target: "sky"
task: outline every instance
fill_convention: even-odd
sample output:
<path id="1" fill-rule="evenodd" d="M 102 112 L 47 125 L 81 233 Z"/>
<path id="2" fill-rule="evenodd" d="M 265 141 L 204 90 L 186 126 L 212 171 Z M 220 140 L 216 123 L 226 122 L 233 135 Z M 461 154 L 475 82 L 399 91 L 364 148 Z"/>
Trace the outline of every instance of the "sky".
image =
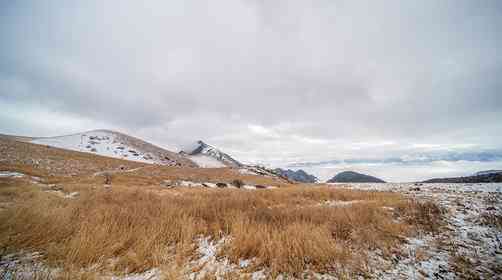
<path id="1" fill-rule="evenodd" d="M 304 1 L 226 0 L 204 1 L 0 1 L 0 133 L 35 136 L 52 136 L 103 128 L 125 132 L 164 147 L 175 149 L 185 143 L 201 139 L 245 162 L 294 168 L 303 167 L 323 178 L 328 178 L 338 171 L 352 169 L 396 181 L 425 179 L 434 176 L 457 176 L 485 169 L 502 168 L 502 3 L 498 1 L 392 1 Z"/>

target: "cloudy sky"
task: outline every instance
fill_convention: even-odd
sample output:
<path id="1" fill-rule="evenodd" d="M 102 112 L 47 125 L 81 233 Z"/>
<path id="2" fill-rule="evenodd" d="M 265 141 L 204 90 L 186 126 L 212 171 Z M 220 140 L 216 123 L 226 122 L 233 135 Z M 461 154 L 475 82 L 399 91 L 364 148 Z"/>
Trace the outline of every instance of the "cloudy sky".
<path id="1" fill-rule="evenodd" d="M 481 169 L 502 168 L 502 5 L 500 1 L 338 1 L 334 0 L 316 1 L 217 0 L 213 1 L 1 1 L 0 9 L 0 133 L 43 136 L 66 134 L 99 128 L 114 129 L 140 137 L 164 147 L 176 147 L 190 141 L 202 139 L 233 155 L 241 161 L 283 166 L 299 163 L 323 178 L 338 170 L 353 169 L 381 176 L 389 180 L 412 180 L 438 175 L 460 175 Z"/>

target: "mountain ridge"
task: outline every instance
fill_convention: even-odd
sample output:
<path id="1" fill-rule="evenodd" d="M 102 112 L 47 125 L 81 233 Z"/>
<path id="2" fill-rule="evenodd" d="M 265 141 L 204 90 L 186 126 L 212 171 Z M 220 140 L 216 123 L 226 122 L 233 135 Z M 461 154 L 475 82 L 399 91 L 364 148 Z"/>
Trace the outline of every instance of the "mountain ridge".
<path id="1" fill-rule="evenodd" d="M 477 175 L 471 176 L 459 177 L 439 178 L 435 178 L 423 181 L 423 183 L 501 183 L 502 181 L 502 173 L 489 173 L 487 174 Z"/>
<path id="2" fill-rule="evenodd" d="M 133 161 L 171 166 L 175 166 L 196 167 L 197 165 L 189 159 L 183 157 L 174 152 L 170 151 L 133 136 L 128 135 L 120 132 L 104 129 L 97 129 L 83 132 L 51 137 L 32 137 L 9 135 L 2 135 L 2 137 L 13 140 L 35 144 L 94 154 Z"/>
<path id="3" fill-rule="evenodd" d="M 487 170 L 479 171 L 472 175 L 473 176 L 484 175 L 498 173 L 502 173 L 502 170 L 497 170 L 493 169 L 491 170 Z"/>
<path id="4" fill-rule="evenodd" d="M 273 170 L 280 175 L 289 179 L 297 182 L 308 183 L 315 183 L 319 182 L 319 180 L 316 176 L 309 174 L 303 170 L 301 169 L 295 171 L 290 169 L 285 169 L 277 168 Z"/>
<path id="5" fill-rule="evenodd" d="M 208 144 L 201 140 L 197 140 L 190 148 L 186 148 L 179 153 L 186 156 L 190 159 L 200 165 L 205 165 L 208 167 L 228 167 L 237 168 L 245 166 L 226 153 L 213 146 Z"/>

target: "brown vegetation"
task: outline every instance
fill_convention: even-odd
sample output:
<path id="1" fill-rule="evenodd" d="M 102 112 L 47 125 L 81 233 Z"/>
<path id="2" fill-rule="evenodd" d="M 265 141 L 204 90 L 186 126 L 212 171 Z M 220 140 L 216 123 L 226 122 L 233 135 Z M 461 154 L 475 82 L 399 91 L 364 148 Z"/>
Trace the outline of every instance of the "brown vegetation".
<path id="1" fill-rule="evenodd" d="M 108 272 L 120 273 L 145 271 L 151 268 L 160 268 L 167 279 L 181 277 L 188 262 L 196 257 L 197 240 L 202 237 L 226 240 L 220 254 L 235 263 L 242 259 L 254 259 L 252 269 L 266 268 L 273 276 L 282 273 L 296 275 L 310 269 L 344 276 L 365 273 L 368 250 L 378 249 L 385 255 L 389 255 L 397 249 L 404 238 L 419 230 L 435 233 L 440 225 L 442 211 L 431 203 L 418 203 L 395 193 L 356 191 L 331 187 L 313 187 L 307 184 L 293 186 L 285 180 L 271 177 L 242 174 L 231 168 L 210 169 L 169 167 L 144 164 L 14 141 L 0 137 L 0 170 L 8 170 L 41 177 L 38 184 L 28 176 L 18 179 L 0 178 L 0 252 L 40 251 L 49 266 L 63 268 L 62 278 L 76 279 L 75 272 L 83 279 L 93 279 L 92 275 Z M 275 186 L 279 188 L 269 190 L 164 188 L 160 185 L 167 180 L 186 180 L 196 182 L 212 182 L 221 185 L 236 185 Z M 77 196 L 66 196 L 79 191 Z M 113 186 L 103 186 L 113 182 Z"/>
<path id="2" fill-rule="evenodd" d="M 65 199 L 43 191 L 25 180 L 13 180 L 1 179 L 0 190 L 0 199 L 15 202 L 12 206 L 0 212 L 0 245 L 9 252 L 24 249 L 44 252 L 47 263 L 61 267 L 89 267 L 95 265 L 101 270 L 109 270 L 117 272 L 139 272 L 155 267 L 172 267 L 174 259 L 180 267 L 195 254 L 196 239 L 202 236 L 210 236 L 215 239 L 230 237 L 221 253 L 235 263 L 240 259 L 255 259 L 255 267 L 269 268 L 273 274 L 281 273 L 298 274 L 310 268 L 318 271 L 363 273 L 365 262 L 363 256 L 367 250 L 380 249 L 385 253 L 397 248 L 403 237 L 411 234 L 413 229 L 434 230 L 440 215 L 435 206 L 406 200 L 399 194 L 357 191 L 324 187 L 311 188 L 295 187 L 253 191 L 221 189 L 199 189 L 171 190 L 130 187 L 123 181 L 110 189 L 79 183 L 65 187 L 66 191 L 78 189 L 81 195 L 74 199 Z M 325 201 L 356 201 L 343 207 L 325 206 Z M 390 213 L 387 207 L 392 207 L 397 210 Z"/>

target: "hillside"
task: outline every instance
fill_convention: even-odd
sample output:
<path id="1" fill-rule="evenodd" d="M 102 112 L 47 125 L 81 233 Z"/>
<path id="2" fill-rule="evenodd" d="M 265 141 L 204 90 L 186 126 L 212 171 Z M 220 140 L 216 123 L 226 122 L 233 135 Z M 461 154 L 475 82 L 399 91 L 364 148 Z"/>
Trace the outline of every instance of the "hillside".
<path id="1" fill-rule="evenodd" d="M 315 183 L 320 182 L 318 178 L 312 175 L 305 172 L 304 170 L 300 169 L 296 171 L 290 169 L 284 170 L 286 169 L 276 168 L 274 171 L 278 174 L 289 179 L 297 182 L 308 183 Z"/>
<path id="2" fill-rule="evenodd" d="M 0 244 L 4 250 L 0 257 L 0 279 L 222 279 L 272 279 L 275 275 L 282 274 L 289 279 L 315 267 L 321 273 L 336 274 L 333 266 L 347 261 L 351 264 L 361 259 L 361 255 L 350 252 L 368 250 L 367 238 L 351 238 L 346 232 L 356 232 L 362 236 L 371 236 L 371 244 L 376 250 L 399 251 L 401 236 L 427 229 L 425 225 L 407 222 L 407 209 L 418 209 L 415 204 L 409 203 L 398 193 L 372 193 L 304 184 L 290 184 L 287 180 L 270 177 L 268 168 L 260 167 L 234 168 L 196 168 L 142 163 L 14 140 L 0 137 Z M 358 263 L 342 267 L 352 277 L 361 272 Z M 386 209 L 405 209 L 390 216 Z M 298 265 L 297 259 L 310 261 Z"/>
<path id="3" fill-rule="evenodd" d="M 21 137 L 4 135 L 2 138 L 26 142 L 75 151 L 90 153 L 98 155 L 140 162 L 173 166 L 179 166 L 196 167 L 195 163 L 189 159 L 185 158 L 174 152 L 164 149 L 142 140 L 122 133 L 108 130 L 95 130 L 86 132 L 54 137 Z"/>
<path id="4" fill-rule="evenodd" d="M 442 178 L 438 178 L 430 179 L 423 182 L 425 183 L 498 183 L 502 182 L 502 173 L 489 173 L 485 174 L 472 176 L 460 177 Z"/>
<path id="5" fill-rule="evenodd" d="M 379 268 L 406 269 L 408 279 L 422 271 L 425 276 L 434 275 L 436 259 L 416 261 L 415 252 L 439 255 L 447 261 L 457 255 L 448 248 L 436 247 L 440 240 L 429 236 L 445 236 L 486 259 L 489 269 L 497 260 L 487 248 L 496 248 L 496 243 L 485 243 L 466 229 L 479 229 L 479 224 L 452 223 L 465 216 L 486 219 L 482 216 L 499 208 L 493 195 L 465 197 L 453 218 L 445 217 L 432 199 L 424 198 L 425 191 L 414 197 L 413 185 L 398 189 L 406 193 L 351 190 L 348 183 L 339 188 L 308 184 L 293 184 L 279 177 L 266 167 L 248 166 L 237 168 L 196 168 L 143 163 L 15 140 L 11 137 L 0 137 L 0 237 L 0 247 L 5 248 L 0 261 L 0 279 L 6 275 L 11 279 L 231 279 L 271 279 L 280 273 L 289 279 L 312 270 L 328 279 L 338 272 L 332 268 L 340 264 L 351 280 L 361 273 L 360 260 L 371 265 L 366 272 L 370 279 L 394 279 L 398 276 L 381 277 L 388 272 Z M 474 236 L 467 241 L 457 238 L 455 230 L 441 231 L 444 218 L 458 231 L 458 236 Z M 375 250 L 393 252 L 389 257 L 375 255 L 368 257 Z M 488 224 L 482 228 L 490 237 L 497 229 Z M 459 193 L 455 192 L 445 206 L 459 201 Z M 406 250 L 411 250 L 409 258 L 398 253 Z M 438 188 L 429 194 L 438 200 Z M 495 277 L 488 269 L 486 280 Z M 376 188 L 384 184 L 371 184 L 366 186 Z M 114 260 L 118 265 L 110 267 L 110 260 Z M 416 244 L 403 241 L 417 239 Z M 393 262 L 399 257 L 403 258 L 401 263 Z M 496 206 L 478 203 L 476 199 Z M 297 264 L 298 259 L 309 261 Z M 471 212 L 480 208 L 485 212 Z"/>
<path id="6" fill-rule="evenodd" d="M 194 162 L 200 167 L 212 168 L 231 167 L 237 168 L 243 166 L 243 164 L 233 158 L 229 155 L 214 147 L 200 140 L 186 148 L 180 153 L 188 158 Z"/>
<path id="7" fill-rule="evenodd" d="M 250 185 L 275 186 L 282 186 L 290 184 L 287 180 L 279 177 L 268 176 L 255 172 L 242 172 L 238 169 L 230 168 L 202 168 L 182 166 L 172 166 L 152 164 L 103 156 L 92 153 L 75 151 L 48 146 L 23 142 L 0 136 L 0 171 L 20 172 L 21 173 L 44 178 L 53 178 L 50 180 L 90 180 L 96 180 L 95 175 L 103 174 L 103 172 L 114 174 L 114 181 L 127 182 L 136 186 L 160 186 L 166 180 L 219 183 L 231 184 L 236 179 Z"/>
<path id="8" fill-rule="evenodd" d="M 368 175 L 352 171 L 346 171 L 339 173 L 335 176 L 326 182 L 329 183 L 385 183 L 385 181 L 375 177 Z"/>
<path id="9" fill-rule="evenodd" d="M 474 175 L 473 173 L 473 176 L 484 175 L 498 173 L 502 173 L 502 170 L 483 170 L 485 171 L 480 171 L 475 173 Z"/>

